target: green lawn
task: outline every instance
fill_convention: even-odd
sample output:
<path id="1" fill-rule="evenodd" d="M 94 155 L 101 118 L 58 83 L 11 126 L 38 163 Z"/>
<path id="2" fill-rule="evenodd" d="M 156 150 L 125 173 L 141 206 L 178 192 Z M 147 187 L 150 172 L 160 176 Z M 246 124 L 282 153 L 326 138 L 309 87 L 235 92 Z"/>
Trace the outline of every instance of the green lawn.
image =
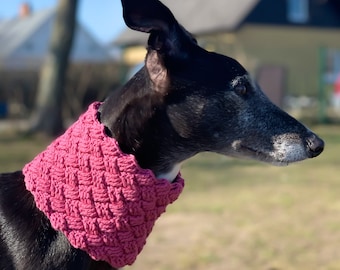
<path id="1" fill-rule="evenodd" d="M 182 171 L 186 182 L 185 190 L 181 196 L 158 221 L 144 249 L 134 266 L 124 268 L 130 270 L 142 270 L 146 269 L 169 270 L 186 269 L 203 270 L 258 270 L 327 270 L 340 269 L 340 126 L 324 126 L 314 128 L 326 141 L 326 151 L 318 158 L 285 167 L 275 167 L 255 162 L 237 160 L 212 154 L 201 154 L 186 163 Z M 2 134 L 0 138 L 0 171 L 17 170 L 49 142 L 45 138 L 25 138 L 13 137 L 13 134 Z"/>

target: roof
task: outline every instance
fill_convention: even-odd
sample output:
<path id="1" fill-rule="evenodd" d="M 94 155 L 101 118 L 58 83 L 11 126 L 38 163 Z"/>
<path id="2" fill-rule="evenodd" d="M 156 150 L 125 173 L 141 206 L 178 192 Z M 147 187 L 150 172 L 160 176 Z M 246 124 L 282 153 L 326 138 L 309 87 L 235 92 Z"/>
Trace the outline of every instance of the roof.
<path id="1" fill-rule="evenodd" d="M 18 47 L 46 21 L 54 15 L 55 9 L 49 9 L 47 10 L 42 10 L 35 13 L 26 17 L 18 17 L 8 20 L 4 21 L 0 21 L 0 42 L 1 46 L 0 51 L 0 58 L 7 56 Z"/>
<path id="2" fill-rule="evenodd" d="M 23 69 L 28 68 L 32 69 L 40 67 L 48 50 L 48 44 L 54 20 L 57 9 L 55 8 L 38 11 L 23 17 L 19 16 L 5 21 L 0 21 L 0 63 L 5 68 Z M 111 58 L 109 51 L 95 39 L 91 33 L 82 25 L 76 21 L 76 26 L 72 49 L 70 53 L 71 60 L 75 62 L 102 62 L 109 61 Z"/>
<path id="3" fill-rule="evenodd" d="M 260 0 L 183 0 L 161 0 L 172 11 L 178 22 L 184 26 L 187 30 L 195 35 L 200 35 L 211 32 L 226 31 L 232 31 L 240 25 L 244 19 Z M 114 45 L 123 46 L 138 44 L 144 44 L 147 38 L 146 34 L 127 29 L 114 41 Z"/>

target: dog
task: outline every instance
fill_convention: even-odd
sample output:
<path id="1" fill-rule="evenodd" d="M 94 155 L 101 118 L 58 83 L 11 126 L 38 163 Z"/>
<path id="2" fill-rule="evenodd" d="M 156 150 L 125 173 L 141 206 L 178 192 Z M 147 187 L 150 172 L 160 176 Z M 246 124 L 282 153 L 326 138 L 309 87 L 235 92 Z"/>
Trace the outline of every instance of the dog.
<path id="1" fill-rule="evenodd" d="M 243 67 L 235 59 L 202 49 L 193 36 L 180 25 L 167 7 L 157 0 L 122 0 L 123 14 L 127 26 L 134 30 L 149 33 L 145 65 L 119 90 L 112 93 L 103 103 L 99 104 L 97 116 L 109 140 L 116 140 L 122 151 L 129 155 L 133 155 L 141 168 L 151 170 L 158 179 L 164 179 L 171 185 L 175 183 L 183 162 L 201 152 L 214 152 L 229 156 L 252 159 L 281 166 L 306 159 L 316 157 L 324 150 L 324 142 L 317 135 L 269 101 L 260 88 Z M 94 260 L 83 249 L 73 247 L 65 235 L 51 226 L 51 221 L 37 206 L 34 197 L 25 184 L 25 176 L 22 171 L 0 174 L 0 270 L 23 269 L 87 269 L 116 269 L 105 261 Z"/>

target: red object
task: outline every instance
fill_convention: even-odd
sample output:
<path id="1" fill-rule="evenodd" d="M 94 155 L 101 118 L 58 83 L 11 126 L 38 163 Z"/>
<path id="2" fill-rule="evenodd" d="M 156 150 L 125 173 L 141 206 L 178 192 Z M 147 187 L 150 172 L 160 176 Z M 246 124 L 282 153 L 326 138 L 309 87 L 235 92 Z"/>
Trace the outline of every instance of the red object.
<path id="1" fill-rule="evenodd" d="M 335 94 L 339 94 L 340 96 L 340 74 L 339 74 L 335 81 L 334 86 L 334 92 Z"/>
<path id="2" fill-rule="evenodd" d="M 167 205 L 175 201 L 179 196 L 184 186 L 184 181 L 179 174 L 173 183 L 163 179 L 156 179 L 152 171 L 140 168 L 133 155 L 126 154 L 121 151 L 116 141 L 105 134 L 104 127 L 97 119 L 97 110 L 101 103 L 97 102 L 89 106 L 88 111 L 84 114 L 61 136 L 49 145 L 47 149 L 24 167 L 26 188 L 33 194 L 37 206 L 49 219 L 54 229 L 63 232 L 73 246 L 87 252 L 93 259 L 106 261 L 114 267 L 122 267 L 133 263 L 145 244 L 156 220 L 165 210 Z"/>

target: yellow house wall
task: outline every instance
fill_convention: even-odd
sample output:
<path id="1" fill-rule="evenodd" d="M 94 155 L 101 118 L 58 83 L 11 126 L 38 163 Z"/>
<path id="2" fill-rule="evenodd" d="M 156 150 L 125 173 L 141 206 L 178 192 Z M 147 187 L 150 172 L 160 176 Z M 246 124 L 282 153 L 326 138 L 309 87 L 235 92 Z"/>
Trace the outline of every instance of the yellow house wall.
<path id="1" fill-rule="evenodd" d="M 144 61 L 146 53 L 146 49 L 145 46 L 135 46 L 127 48 L 126 48 L 123 53 L 123 61 L 127 64 L 131 66 L 137 65 L 143 61 Z"/>
<path id="2" fill-rule="evenodd" d="M 287 72 L 287 86 L 286 93 L 296 95 L 304 95 L 317 96 L 318 92 L 319 79 L 320 47 L 340 48 L 340 30 L 318 29 L 314 29 L 299 27 L 294 28 L 290 27 L 276 27 L 253 25 L 244 25 L 237 32 L 200 37 L 199 41 L 201 45 L 209 50 L 219 52 L 230 56 L 236 59 L 248 69 L 254 76 L 258 67 L 265 65 L 275 65 L 283 67 Z M 141 63 L 145 58 L 146 50 L 144 46 L 128 47 L 124 52 L 124 61 L 131 66 Z"/>
<path id="3" fill-rule="evenodd" d="M 318 92 L 319 79 L 320 47 L 340 48 L 340 30 L 300 28 L 276 27 L 246 25 L 235 33 L 222 34 L 211 37 L 205 37 L 203 42 L 207 48 L 211 48 L 235 58 L 254 74 L 256 73 L 256 69 L 262 65 L 276 65 L 284 67 L 288 73 L 287 89 L 287 93 L 294 94 L 302 94 L 316 96 Z"/>

